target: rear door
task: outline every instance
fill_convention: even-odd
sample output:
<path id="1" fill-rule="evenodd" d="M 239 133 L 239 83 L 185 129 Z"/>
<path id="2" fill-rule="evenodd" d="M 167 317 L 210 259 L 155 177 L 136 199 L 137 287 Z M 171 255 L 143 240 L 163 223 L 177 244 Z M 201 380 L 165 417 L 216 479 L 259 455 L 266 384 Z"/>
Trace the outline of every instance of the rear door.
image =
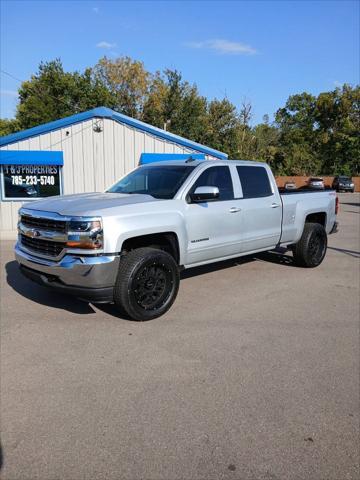
<path id="1" fill-rule="evenodd" d="M 270 249 L 275 247 L 280 240 L 282 215 L 281 199 L 276 186 L 271 182 L 266 168 L 261 166 L 239 165 L 236 168 L 240 181 L 242 189 L 241 214 L 241 234 L 242 252 L 248 252 L 261 249 Z"/>
<path id="2" fill-rule="evenodd" d="M 209 167 L 202 172 L 189 189 L 186 197 L 188 204 L 186 210 L 186 220 L 188 240 L 187 261 L 187 265 L 198 263 L 232 255 L 241 252 L 241 210 L 239 205 L 239 200 L 234 200 L 234 190 L 232 174 L 228 166 L 221 165 Z M 196 188 L 202 186 L 211 186 L 218 187 L 220 195 L 218 199 L 207 202 L 199 203 L 191 203 L 189 194 L 194 192 Z"/>

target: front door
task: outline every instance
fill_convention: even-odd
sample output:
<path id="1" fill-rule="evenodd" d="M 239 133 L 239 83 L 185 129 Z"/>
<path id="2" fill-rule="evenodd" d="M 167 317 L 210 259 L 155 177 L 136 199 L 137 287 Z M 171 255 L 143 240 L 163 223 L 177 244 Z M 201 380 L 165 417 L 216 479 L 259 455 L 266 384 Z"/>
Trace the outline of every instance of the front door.
<path id="1" fill-rule="evenodd" d="M 235 200 L 232 178 L 228 166 L 215 166 L 208 168 L 200 174 L 190 189 L 188 193 L 193 193 L 197 187 L 204 186 L 211 186 L 218 187 L 220 195 L 218 199 L 212 201 L 200 203 L 189 203 L 187 207 L 186 218 L 188 240 L 187 259 L 186 264 L 189 265 L 224 257 L 240 253 L 241 249 L 240 240 L 241 242 L 241 217 L 240 204 L 241 200 Z"/>

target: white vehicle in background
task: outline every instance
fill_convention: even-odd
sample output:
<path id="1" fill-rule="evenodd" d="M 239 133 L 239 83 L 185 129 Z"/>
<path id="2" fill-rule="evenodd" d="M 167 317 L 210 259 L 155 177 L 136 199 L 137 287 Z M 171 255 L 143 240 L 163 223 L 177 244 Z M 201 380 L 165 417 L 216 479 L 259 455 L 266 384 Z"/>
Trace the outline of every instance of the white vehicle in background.
<path id="1" fill-rule="evenodd" d="M 30 279 L 65 294 L 72 294 L 92 302 L 113 302 L 120 310 L 135 320 L 148 320 L 164 314 L 175 300 L 179 286 L 179 274 L 181 270 L 222 260 L 274 249 L 279 246 L 287 247 L 293 251 L 295 263 L 302 267 L 315 267 L 321 264 L 326 254 L 328 234 L 336 231 L 337 196 L 334 191 L 293 190 L 280 193 L 270 168 L 266 164 L 246 161 L 198 161 L 190 158 L 185 161 L 162 162 L 141 166 L 128 174 L 104 193 L 90 193 L 52 197 L 27 203 L 19 212 L 18 239 L 14 252 L 22 272 Z"/>
<path id="2" fill-rule="evenodd" d="M 323 178 L 319 177 L 310 177 L 307 183 L 307 184 L 310 189 L 319 190 L 324 190 L 325 187 L 324 184 Z"/>

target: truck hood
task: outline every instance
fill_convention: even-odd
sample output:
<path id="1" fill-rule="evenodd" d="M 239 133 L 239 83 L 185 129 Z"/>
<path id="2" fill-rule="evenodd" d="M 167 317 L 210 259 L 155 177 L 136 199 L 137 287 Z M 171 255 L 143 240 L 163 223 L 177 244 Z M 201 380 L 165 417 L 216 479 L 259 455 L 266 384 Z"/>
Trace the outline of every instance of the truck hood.
<path id="1" fill-rule="evenodd" d="M 24 208 L 31 210 L 54 212 L 62 215 L 77 216 L 101 215 L 104 210 L 127 205 L 160 201 L 149 195 L 141 194 L 100 193 L 85 193 L 51 197 L 37 201 L 25 203 Z"/>

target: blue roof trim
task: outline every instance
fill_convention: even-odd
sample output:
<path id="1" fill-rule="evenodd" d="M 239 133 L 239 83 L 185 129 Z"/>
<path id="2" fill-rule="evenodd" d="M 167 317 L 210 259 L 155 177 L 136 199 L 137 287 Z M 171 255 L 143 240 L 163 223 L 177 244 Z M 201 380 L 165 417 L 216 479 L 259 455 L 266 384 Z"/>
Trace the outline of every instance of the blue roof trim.
<path id="1" fill-rule="evenodd" d="M 220 159 L 227 159 L 228 155 L 224 153 L 192 141 L 150 125 L 117 112 L 105 107 L 99 107 L 91 110 L 48 123 L 6 136 L 0 137 L 0 146 L 3 146 L 58 129 L 96 117 L 101 118 L 108 118 L 146 132 L 156 136 L 183 146 Z"/>
<path id="2" fill-rule="evenodd" d="M 52 165 L 63 166 L 63 151 L 32 151 L 4 150 L 0 150 L 0 165 Z"/>
<path id="3" fill-rule="evenodd" d="M 174 160 L 186 160 L 190 158 L 190 157 L 196 160 L 205 160 L 205 154 L 203 153 L 198 154 L 194 153 L 182 154 L 158 153 L 142 153 L 140 157 L 139 164 L 140 165 L 163 161 Z"/>

